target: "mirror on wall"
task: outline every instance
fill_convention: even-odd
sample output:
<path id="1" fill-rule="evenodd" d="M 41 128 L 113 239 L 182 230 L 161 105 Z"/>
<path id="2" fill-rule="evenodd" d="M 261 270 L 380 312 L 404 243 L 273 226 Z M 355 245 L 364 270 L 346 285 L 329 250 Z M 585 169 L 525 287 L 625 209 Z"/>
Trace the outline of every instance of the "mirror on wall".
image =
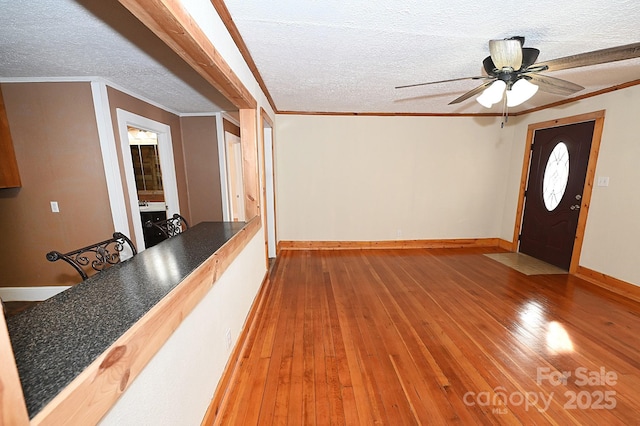
<path id="1" fill-rule="evenodd" d="M 158 148 L 158 137 L 157 133 L 129 126 L 127 127 L 132 160 L 138 197 L 140 201 L 164 201 L 164 195 L 162 181 L 162 173 Z"/>

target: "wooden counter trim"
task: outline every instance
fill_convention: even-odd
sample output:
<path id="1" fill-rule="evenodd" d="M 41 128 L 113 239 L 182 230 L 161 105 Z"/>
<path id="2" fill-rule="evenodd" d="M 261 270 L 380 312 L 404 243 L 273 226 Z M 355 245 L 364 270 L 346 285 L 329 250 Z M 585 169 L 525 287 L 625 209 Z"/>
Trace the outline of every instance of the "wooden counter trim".
<path id="1" fill-rule="evenodd" d="M 419 248 L 452 248 L 475 247 L 500 247 L 500 238 L 479 238 L 477 239 L 444 239 L 424 240 L 370 241 L 280 241 L 278 244 L 278 250 L 329 250 L 352 249 L 396 249 Z"/>
<path id="2" fill-rule="evenodd" d="M 578 266 L 575 275 L 576 276 L 598 286 L 623 296 L 638 302 L 640 302 L 640 286 L 621 280 L 605 274 L 582 266 Z"/>
<path id="3" fill-rule="evenodd" d="M 257 109 L 242 109 L 239 111 L 240 117 L 241 149 L 242 155 L 244 199 L 245 213 L 246 218 L 253 217 L 260 214 L 259 201 L 259 179 L 258 175 L 259 171 L 257 145 L 258 138 L 257 127 Z"/>
<path id="4" fill-rule="evenodd" d="M 0 312 L 0 425 L 27 425 L 29 421 L 28 413 L 23 394 L 22 388 L 6 323 L 4 314 Z"/>
<path id="5" fill-rule="evenodd" d="M 203 298 L 222 274 L 260 229 L 260 217 L 256 217 L 187 277 L 115 342 L 32 419 L 32 425 L 87 424 L 95 424 L 102 418 L 178 327 L 182 321 Z"/>

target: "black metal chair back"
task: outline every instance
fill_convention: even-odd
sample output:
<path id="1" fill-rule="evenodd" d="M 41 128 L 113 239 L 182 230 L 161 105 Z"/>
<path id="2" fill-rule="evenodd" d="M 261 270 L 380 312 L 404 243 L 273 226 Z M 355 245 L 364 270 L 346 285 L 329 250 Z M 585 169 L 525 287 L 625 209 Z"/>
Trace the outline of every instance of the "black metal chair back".
<path id="1" fill-rule="evenodd" d="M 145 222 L 145 227 L 150 228 L 155 228 L 159 230 L 166 238 L 170 238 L 179 234 L 185 230 L 189 228 L 188 222 L 180 215 L 176 213 L 170 218 L 163 220 L 154 222 L 150 221 Z"/>
<path id="2" fill-rule="evenodd" d="M 88 272 L 95 271 L 92 275 L 120 262 L 121 258 L 120 254 L 125 248 L 125 243 L 129 246 L 133 254 L 136 255 L 137 251 L 132 241 L 126 236 L 119 232 L 114 232 L 112 238 L 97 243 L 63 254 L 57 251 L 52 251 L 46 254 L 47 260 L 54 262 L 58 260 L 63 260 L 71 265 L 81 276 L 83 281 L 89 277 Z"/>

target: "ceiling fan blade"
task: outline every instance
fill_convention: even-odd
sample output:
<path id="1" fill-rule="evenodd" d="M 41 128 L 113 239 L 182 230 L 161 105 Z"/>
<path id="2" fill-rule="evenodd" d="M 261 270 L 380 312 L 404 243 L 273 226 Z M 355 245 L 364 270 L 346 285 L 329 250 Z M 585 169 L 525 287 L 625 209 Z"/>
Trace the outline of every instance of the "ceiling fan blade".
<path id="1" fill-rule="evenodd" d="M 584 87 L 568 81 L 544 75 L 533 73 L 529 74 L 524 74 L 532 83 L 538 85 L 541 90 L 550 93 L 561 95 L 570 95 L 584 89 Z"/>
<path id="2" fill-rule="evenodd" d="M 490 40 L 489 43 L 490 55 L 493 62 L 498 70 L 505 68 L 510 68 L 514 70 L 518 70 L 521 68 L 523 56 L 522 53 L 522 46 L 520 40 L 516 39 L 508 39 L 504 40 Z"/>
<path id="3" fill-rule="evenodd" d="M 546 66 L 549 71 L 555 71 L 612 62 L 640 57 L 640 42 L 636 43 L 609 48 L 569 56 L 538 63 L 534 66 Z"/>
<path id="4" fill-rule="evenodd" d="M 491 80 L 486 82 L 472 90 L 467 92 L 466 93 L 450 102 L 449 105 L 456 104 L 462 102 L 483 91 L 488 87 L 496 80 L 495 78 L 491 78 Z"/>
<path id="5" fill-rule="evenodd" d="M 444 80 L 436 81 L 421 83 L 407 85 L 397 86 L 396 85 L 395 89 L 399 89 L 406 88 L 422 86 L 426 85 L 435 84 L 458 81 L 467 80 L 474 79 L 472 80 L 493 78 L 494 77 L 484 76 L 475 76 L 473 77 L 466 77 Z"/>

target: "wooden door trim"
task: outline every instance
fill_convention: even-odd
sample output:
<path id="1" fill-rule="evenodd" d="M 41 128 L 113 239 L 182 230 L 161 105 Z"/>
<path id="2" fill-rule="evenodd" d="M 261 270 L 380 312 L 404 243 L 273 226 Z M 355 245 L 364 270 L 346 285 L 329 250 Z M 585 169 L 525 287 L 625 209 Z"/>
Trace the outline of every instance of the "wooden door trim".
<path id="1" fill-rule="evenodd" d="M 257 130 L 257 109 L 240 109 L 240 126 L 243 174 L 244 195 L 245 209 L 245 221 L 247 222 L 256 216 L 260 216 L 259 199 L 259 179 L 258 148 L 257 143 L 258 139 Z"/>
<path id="2" fill-rule="evenodd" d="M 570 274 L 575 274 L 578 269 L 592 192 L 595 176 L 595 172 L 604 124 L 605 110 L 594 111 L 594 112 L 536 123 L 532 123 L 528 127 L 520 184 L 520 190 L 512 243 L 510 248 L 514 253 L 518 248 L 518 237 L 521 231 L 525 197 L 524 198 L 529 173 L 531 154 L 531 145 L 533 141 L 535 130 L 550 128 L 590 121 L 595 121 L 583 193 L 581 201 L 581 206 L 569 271 Z"/>

